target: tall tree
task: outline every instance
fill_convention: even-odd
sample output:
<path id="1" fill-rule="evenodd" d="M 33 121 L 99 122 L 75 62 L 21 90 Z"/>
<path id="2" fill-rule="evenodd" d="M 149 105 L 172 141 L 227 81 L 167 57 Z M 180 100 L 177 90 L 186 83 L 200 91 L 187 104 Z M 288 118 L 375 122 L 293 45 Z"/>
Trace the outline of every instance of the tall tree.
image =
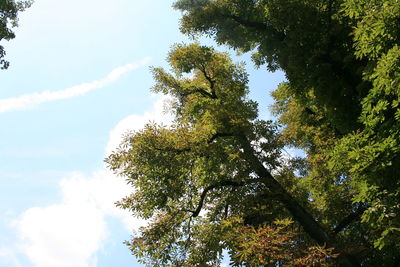
<path id="1" fill-rule="evenodd" d="M 176 117 L 171 127 L 149 124 L 141 131 L 128 134 L 118 150 L 106 160 L 111 169 L 124 176 L 135 189 L 134 193 L 121 201 L 118 205 L 130 210 L 136 215 L 150 220 L 149 226 L 143 229 L 129 244 L 134 254 L 144 262 L 156 266 L 216 266 L 221 259 L 223 249 L 229 250 L 233 263 L 254 266 L 265 264 L 297 265 L 310 266 L 310 261 L 318 258 L 305 258 L 304 252 L 321 251 L 319 261 L 328 263 L 339 253 L 338 260 L 344 266 L 355 266 L 354 260 L 343 248 L 352 246 L 344 240 L 339 240 L 317 219 L 311 207 L 308 193 L 293 172 L 296 161 L 285 160 L 281 153 L 283 144 L 278 139 L 277 128 L 273 123 L 257 119 L 257 103 L 247 99 L 247 75 L 240 64 L 233 64 L 226 54 L 218 53 L 214 49 L 195 44 L 190 46 L 178 45 L 173 49 L 168 58 L 172 68 L 172 74 L 160 68 L 153 69 L 156 84 L 152 90 L 172 96 L 171 110 Z M 232 236 L 232 232 L 248 233 L 241 238 L 237 235 Z M 263 246 L 253 247 L 259 240 Z M 256 242 L 249 242 L 251 235 Z"/>
<path id="2" fill-rule="evenodd" d="M 26 1 L 5 0 L 1 0 L 0 3 L 0 41 L 4 40 L 8 41 L 16 37 L 11 28 L 18 26 L 18 12 L 22 11 L 27 8 L 30 7 L 33 1 Z M 2 45 L 0 45 L 0 69 L 7 69 L 10 63 L 4 59 L 6 53 Z"/>
<path id="3" fill-rule="evenodd" d="M 300 181 L 309 193 L 312 206 L 319 222 L 332 228 L 338 239 L 360 243 L 358 248 L 353 247 L 351 252 L 364 265 L 374 266 L 378 264 L 398 266 L 400 251 L 400 206 L 398 201 L 400 193 L 400 111 L 399 107 L 400 91 L 400 6 L 397 0 L 228 0 L 180 0 L 175 3 L 175 7 L 183 11 L 181 31 L 192 35 L 205 34 L 215 37 L 218 43 L 228 45 L 240 51 L 254 51 L 253 58 L 257 65 L 267 64 L 270 70 L 282 69 L 288 79 L 272 94 L 276 101 L 272 109 L 285 127 L 280 138 L 286 144 L 301 148 L 308 154 L 301 170 L 305 176 Z"/>

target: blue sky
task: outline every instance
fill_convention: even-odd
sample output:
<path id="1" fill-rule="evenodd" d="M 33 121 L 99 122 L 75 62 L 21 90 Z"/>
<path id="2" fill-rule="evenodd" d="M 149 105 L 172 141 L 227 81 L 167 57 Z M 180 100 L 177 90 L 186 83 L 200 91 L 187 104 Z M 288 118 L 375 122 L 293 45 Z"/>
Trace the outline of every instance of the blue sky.
<path id="1" fill-rule="evenodd" d="M 114 207 L 113 203 L 131 191 L 122 178 L 116 177 L 105 169 L 103 160 L 118 143 L 124 130 L 141 128 L 146 121 L 151 120 L 162 122 L 169 119 L 162 113 L 162 97 L 152 95 L 149 90 L 153 83 L 148 66 L 167 66 L 165 59 L 172 44 L 190 41 L 178 31 L 180 13 L 170 8 L 173 1 L 159 0 L 140 1 L 136 0 L 37 0 L 32 7 L 20 15 L 20 26 L 15 30 L 17 36 L 13 41 L 3 43 L 12 66 L 0 72 L 0 266 L 76 267 L 129 266 L 140 266 L 123 243 L 142 222 Z M 265 68 L 255 70 L 247 55 L 237 56 L 233 53 L 235 60 L 246 61 L 250 77 L 251 97 L 260 103 L 260 113 L 263 118 L 269 118 L 267 107 L 271 102 L 269 94 L 284 77 L 281 73 L 268 73 Z M 201 43 L 212 44 L 211 40 L 203 39 Z"/>

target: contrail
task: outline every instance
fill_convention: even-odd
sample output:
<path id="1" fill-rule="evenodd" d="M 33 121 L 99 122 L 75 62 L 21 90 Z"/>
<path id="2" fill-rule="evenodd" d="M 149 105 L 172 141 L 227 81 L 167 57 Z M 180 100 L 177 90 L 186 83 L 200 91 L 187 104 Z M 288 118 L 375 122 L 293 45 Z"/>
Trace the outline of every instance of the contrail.
<path id="1" fill-rule="evenodd" d="M 139 68 L 147 64 L 150 60 L 150 58 L 144 58 L 136 62 L 115 68 L 107 75 L 104 78 L 87 83 L 84 83 L 58 91 L 46 91 L 22 95 L 22 96 L 11 98 L 0 99 L 0 113 L 26 109 L 33 106 L 43 103 L 57 100 L 66 99 L 74 97 L 83 95 L 89 92 L 106 86 L 114 82 L 119 79 L 122 75 L 128 72 Z"/>

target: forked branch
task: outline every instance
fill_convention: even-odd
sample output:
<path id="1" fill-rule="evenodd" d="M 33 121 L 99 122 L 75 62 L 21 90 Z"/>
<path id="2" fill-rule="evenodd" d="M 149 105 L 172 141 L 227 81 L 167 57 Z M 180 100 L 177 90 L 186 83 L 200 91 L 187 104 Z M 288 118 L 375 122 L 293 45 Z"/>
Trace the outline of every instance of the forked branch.
<path id="1" fill-rule="evenodd" d="M 192 213 L 192 217 L 197 217 L 200 213 L 203 207 L 205 199 L 208 193 L 212 190 L 220 187 L 229 186 L 239 187 L 240 186 L 244 186 L 248 184 L 255 183 L 259 183 L 262 181 L 259 179 L 249 179 L 242 182 L 237 182 L 228 180 L 222 181 L 220 182 L 209 186 L 204 189 L 200 197 L 200 199 L 195 210 L 185 210 Z"/>

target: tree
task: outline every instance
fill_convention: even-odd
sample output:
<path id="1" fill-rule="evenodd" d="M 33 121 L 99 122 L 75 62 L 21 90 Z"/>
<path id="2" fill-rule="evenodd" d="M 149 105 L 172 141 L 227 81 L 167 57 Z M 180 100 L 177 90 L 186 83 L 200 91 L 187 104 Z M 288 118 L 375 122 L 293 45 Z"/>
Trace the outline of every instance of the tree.
<path id="1" fill-rule="evenodd" d="M 18 26 L 18 12 L 22 11 L 31 6 L 32 1 L 25 1 L 5 0 L 0 1 L 0 41 L 4 40 L 3 39 L 8 41 L 16 37 L 11 28 Z M 1 69 L 7 69 L 10 63 L 4 59 L 6 53 L 3 46 L 0 44 L 0 65 Z"/>
<path id="2" fill-rule="evenodd" d="M 153 222 L 129 243 L 133 252 L 153 265 L 210 266 L 218 263 L 223 249 L 229 250 L 233 264 L 249 266 L 268 265 L 318 265 L 338 263 L 344 266 L 358 265 L 367 266 L 398 266 L 400 259 L 400 207 L 398 199 L 400 194 L 400 110 L 400 61 L 399 36 L 400 6 L 396 0 L 180 0 L 174 6 L 183 12 L 181 31 L 191 35 L 206 34 L 215 38 L 218 43 L 228 45 L 242 52 L 253 51 L 253 59 L 258 66 L 266 64 L 269 70 L 283 69 L 288 79 L 273 92 L 275 103 L 272 108 L 283 128 L 256 119 L 256 104 L 246 99 L 247 75 L 225 55 L 197 45 L 175 47 L 169 58 L 174 74 L 158 69 L 153 69 L 157 83 L 153 90 L 172 95 L 175 99 L 171 107 L 176 116 L 175 124 L 171 127 L 150 124 L 142 131 L 129 134 L 118 151 L 108 158 L 110 167 L 126 177 L 135 187 L 135 193 L 122 201 L 120 205 Z M 283 160 L 280 153 L 283 146 L 293 146 L 303 149 L 306 155 L 304 159 Z M 316 257 L 307 257 L 307 251 Z"/>
<path id="3" fill-rule="evenodd" d="M 399 109 L 400 89 L 400 55 L 399 51 L 400 21 L 400 6 L 397 0 L 259 0 L 179 0 L 174 6 L 183 12 L 181 31 L 193 35 L 206 34 L 214 37 L 218 43 L 228 45 L 240 51 L 254 51 L 253 58 L 257 65 L 266 64 L 270 70 L 282 69 L 288 78 L 273 94 L 275 101 L 273 110 L 284 127 L 281 137 L 281 142 L 303 149 L 307 155 L 300 171 L 304 174 L 301 183 L 309 193 L 310 203 L 319 222 L 332 229 L 340 241 L 359 243 L 359 247 L 348 251 L 364 265 L 375 266 L 379 264 L 390 266 L 399 264 L 400 246 L 400 207 L 399 203 L 400 187 L 399 177 L 400 173 L 400 113 Z"/>
<path id="4" fill-rule="evenodd" d="M 250 266 L 265 264 L 291 264 L 305 262 L 305 266 L 313 259 L 305 256 L 303 251 L 320 251 L 321 261 L 331 264 L 339 252 L 338 261 L 344 266 L 354 266 L 352 257 L 343 249 L 342 245 L 316 218 L 310 206 L 309 195 L 294 172 L 297 161 L 285 159 L 281 154 L 283 143 L 279 140 L 278 129 L 272 122 L 257 120 L 257 103 L 247 99 L 247 75 L 240 64 L 233 64 L 226 54 L 220 53 L 211 48 L 195 45 L 176 45 L 168 57 L 173 73 L 158 68 L 152 69 L 156 83 L 152 90 L 172 96 L 170 108 L 176 118 L 170 127 L 153 124 L 147 124 L 143 130 L 127 134 L 119 149 L 108 157 L 107 162 L 110 168 L 126 178 L 135 189 L 133 194 L 123 199 L 118 205 L 132 211 L 135 215 L 150 220 L 150 224 L 128 243 L 133 253 L 146 263 L 156 266 L 217 266 L 225 249 L 229 251 L 235 263 Z M 255 239 L 260 238 L 267 240 L 264 246 L 256 248 L 244 235 L 243 239 L 232 237 L 233 231 L 255 233 Z M 249 263 L 248 248 L 257 258 Z M 269 248 L 278 253 L 270 253 L 265 257 L 265 248 Z M 282 238 L 274 237 L 278 233 L 282 233 Z M 296 222 L 287 223 L 290 217 Z M 289 248 L 292 252 L 284 257 Z"/>

